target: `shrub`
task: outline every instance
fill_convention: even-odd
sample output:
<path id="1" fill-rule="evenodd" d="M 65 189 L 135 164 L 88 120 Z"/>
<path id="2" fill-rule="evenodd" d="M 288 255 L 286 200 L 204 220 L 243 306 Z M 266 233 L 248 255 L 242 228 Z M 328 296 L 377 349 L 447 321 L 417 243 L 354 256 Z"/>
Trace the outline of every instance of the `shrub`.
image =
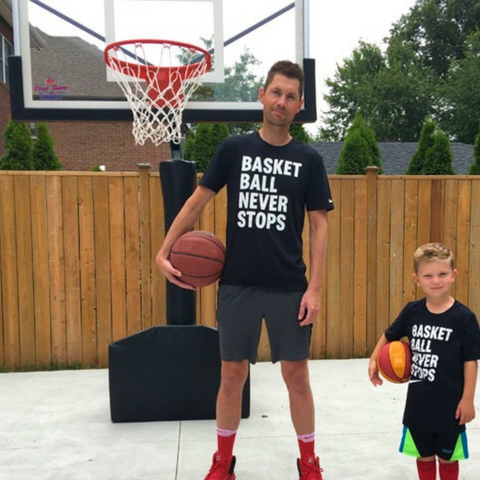
<path id="1" fill-rule="evenodd" d="M 194 161 L 199 172 L 204 172 L 215 152 L 219 146 L 229 135 L 229 130 L 227 125 L 217 123 L 213 124 L 205 123 L 201 123 L 196 126 L 194 133 L 188 133 L 184 146 L 184 159 Z"/>
<path id="2" fill-rule="evenodd" d="M 364 174 L 368 164 L 367 159 L 369 155 L 370 151 L 369 145 L 358 130 L 351 130 L 347 135 L 341 152 L 336 174 Z"/>
<path id="3" fill-rule="evenodd" d="M 449 140 L 445 133 L 438 129 L 434 136 L 434 142 L 432 147 L 427 152 L 425 159 L 425 163 L 421 174 L 428 175 L 455 175 L 456 173 L 453 167 L 453 155 L 451 149 Z"/>
<path id="4" fill-rule="evenodd" d="M 428 151 L 433 145 L 434 141 L 434 134 L 437 128 L 436 123 L 428 117 L 423 124 L 417 149 L 410 161 L 406 174 L 409 175 L 421 175 L 425 164 L 425 158 Z"/>
<path id="5" fill-rule="evenodd" d="M 365 174 L 366 166 L 373 165 L 379 168 L 379 174 L 382 174 L 382 168 L 380 150 L 375 137 L 375 133 L 372 128 L 368 126 L 360 115 L 357 115 L 346 136 L 344 144 L 341 152 L 337 170 L 337 174 Z"/>
<path id="6" fill-rule="evenodd" d="M 7 125 L 4 133 L 5 143 L 5 153 L 0 159 L 0 170 L 34 170 L 33 151 L 31 136 L 30 132 L 26 124 L 20 122 L 10 121 Z"/>
<path id="7" fill-rule="evenodd" d="M 367 165 L 371 165 L 379 167 L 378 174 L 382 174 L 383 170 L 381 160 L 381 154 L 379 146 L 376 140 L 375 132 L 364 120 L 362 116 L 357 114 L 355 118 L 351 128 L 359 130 L 363 138 L 367 141 L 369 148 L 369 157 L 367 160 Z"/>
<path id="8" fill-rule="evenodd" d="M 312 140 L 310 136 L 302 124 L 291 124 L 291 126 L 289 132 L 292 137 L 301 142 L 305 144 L 309 144 Z"/>
<path id="9" fill-rule="evenodd" d="M 37 127 L 37 138 L 34 144 L 33 153 L 34 162 L 35 166 L 35 170 L 39 170 L 52 171 L 61 170 L 62 166 L 54 151 L 54 141 L 49 132 L 46 124 L 39 124 Z"/>
<path id="10" fill-rule="evenodd" d="M 474 161 L 470 168 L 469 173 L 471 175 L 480 175 L 480 130 L 479 130 L 474 143 L 474 148 L 473 153 L 474 157 Z"/>

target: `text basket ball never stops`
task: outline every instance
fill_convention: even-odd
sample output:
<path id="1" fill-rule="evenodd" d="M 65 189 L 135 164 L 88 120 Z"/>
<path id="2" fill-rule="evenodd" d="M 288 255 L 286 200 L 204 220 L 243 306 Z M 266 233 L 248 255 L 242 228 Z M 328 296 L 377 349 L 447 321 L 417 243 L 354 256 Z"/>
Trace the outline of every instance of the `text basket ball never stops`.
<path id="1" fill-rule="evenodd" d="M 222 242 L 214 235 L 208 232 L 202 231 L 193 231 L 185 234 L 178 238 L 172 247 L 170 254 L 170 263 L 177 269 L 182 272 L 181 280 L 186 283 L 195 287 L 201 287 L 209 285 L 215 282 L 221 275 L 225 261 L 225 248 Z"/>

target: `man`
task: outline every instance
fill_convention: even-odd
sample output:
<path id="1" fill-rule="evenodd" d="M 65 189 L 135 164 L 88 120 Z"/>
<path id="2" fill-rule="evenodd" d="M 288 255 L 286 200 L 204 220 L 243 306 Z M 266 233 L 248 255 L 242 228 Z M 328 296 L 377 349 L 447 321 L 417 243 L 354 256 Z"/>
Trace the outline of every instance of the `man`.
<path id="1" fill-rule="evenodd" d="M 181 273 L 172 267 L 168 259 L 173 244 L 178 237 L 192 228 L 207 204 L 225 184 L 228 189 L 227 252 L 225 266 L 220 282 L 217 314 L 222 362 L 221 383 L 217 399 L 217 431 L 218 449 L 213 456 L 212 467 L 204 480 L 235 480 L 233 446 L 241 415 L 242 390 L 248 374 L 248 362 L 255 363 L 263 317 L 267 325 L 273 362 L 280 361 L 282 374 L 289 393 L 291 415 L 300 448 L 300 458 L 297 463 L 301 480 L 322 480 L 321 469 L 314 451 L 314 402 L 309 382 L 308 359 L 312 326 L 319 310 L 319 291 L 326 250 L 327 227 L 326 212 L 334 208 L 322 158 L 314 149 L 295 140 L 289 134 L 290 125 L 302 106 L 303 73 L 297 64 L 281 60 L 270 69 L 264 86 L 259 91 L 259 99 L 263 106 L 263 126 L 254 134 L 227 138 L 218 149 L 199 184 L 174 221 L 157 256 L 157 264 L 169 281 L 183 288 L 193 288 L 181 281 Z M 306 268 L 302 256 L 302 234 L 305 208 L 309 216 L 310 264 L 309 283 L 305 277 Z"/>

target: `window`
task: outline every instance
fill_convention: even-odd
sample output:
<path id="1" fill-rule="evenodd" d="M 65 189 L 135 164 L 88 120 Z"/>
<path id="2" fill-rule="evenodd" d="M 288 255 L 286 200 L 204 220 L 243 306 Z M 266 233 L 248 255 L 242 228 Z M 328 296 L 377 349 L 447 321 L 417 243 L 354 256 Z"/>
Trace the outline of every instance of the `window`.
<path id="1" fill-rule="evenodd" d="M 0 34 L 0 81 L 1 81 L 7 84 L 9 83 L 9 76 L 8 57 L 13 55 L 13 46 L 4 36 Z"/>

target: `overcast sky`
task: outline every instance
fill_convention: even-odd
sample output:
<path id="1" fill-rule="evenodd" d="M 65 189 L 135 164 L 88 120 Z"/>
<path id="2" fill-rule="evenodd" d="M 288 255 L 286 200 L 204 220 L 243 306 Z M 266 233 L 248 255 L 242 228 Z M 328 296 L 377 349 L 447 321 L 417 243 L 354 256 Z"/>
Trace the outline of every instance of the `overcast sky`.
<path id="1" fill-rule="evenodd" d="M 325 79 L 334 75 L 337 64 L 341 64 L 352 52 L 361 40 L 382 46 L 383 39 L 387 36 L 392 25 L 415 4 L 415 0 L 310 0 L 310 57 L 316 59 L 317 100 L 318 117 L 328 108 L 322 98 L 326 92 Z M 288 55 L 294 40 L 287 35 L 287 30 L 294 25 L 292 12 L 247 36 L 253 54 L 262 58 L 262 64 L 257 73 L 262 76 L 276 58 L 268 59 L 268 52 Z M 226 21 L 225 30 L 225 38 L 229 38 L 232 32 L 236 34 L 266 16 L 289 4 L 293 0 L 223 0 L 230 2 L 230 9 L 237 8 Z M 43 0 L 49 5 L 71 16 L 81 23 L 102 34 L 104 30 L 103 2 L 96 0 Z M 142 27 L 153 22 L 155 32 L 162 38 L 169 38 L 166 33 L 167 27 L 172 26 L 181 32 L 188 31 L 185 24 L 180 27 L 174 17 L 157 19 L 159 16 L 144 14 L 137 20 L 132 20 L 130 24 Z M 31 16 L 35 14 L 39 20 L 41 28 L 54 35 L 72 35 L 72 27 L 40 9 L 32 5 Z M 241 42 L 237 42 L 239 49 L 236 53 L 236 44 L 227 48 L 234 58 L 241 50 Z M 75 29 L 75 33 L 94 43 L 93 39 Z M 309 131 L 314 133 L 319 125 L 318 121 L 315 126 L 310 126 Z M 155 4 L 148 2 L 150 10 Z M 186 3 L 178 2 L 184 8 Z M 49 32 L 48 25 L 54 25 Z M 290 25 L 287 24 L 290 17 Z"/>

